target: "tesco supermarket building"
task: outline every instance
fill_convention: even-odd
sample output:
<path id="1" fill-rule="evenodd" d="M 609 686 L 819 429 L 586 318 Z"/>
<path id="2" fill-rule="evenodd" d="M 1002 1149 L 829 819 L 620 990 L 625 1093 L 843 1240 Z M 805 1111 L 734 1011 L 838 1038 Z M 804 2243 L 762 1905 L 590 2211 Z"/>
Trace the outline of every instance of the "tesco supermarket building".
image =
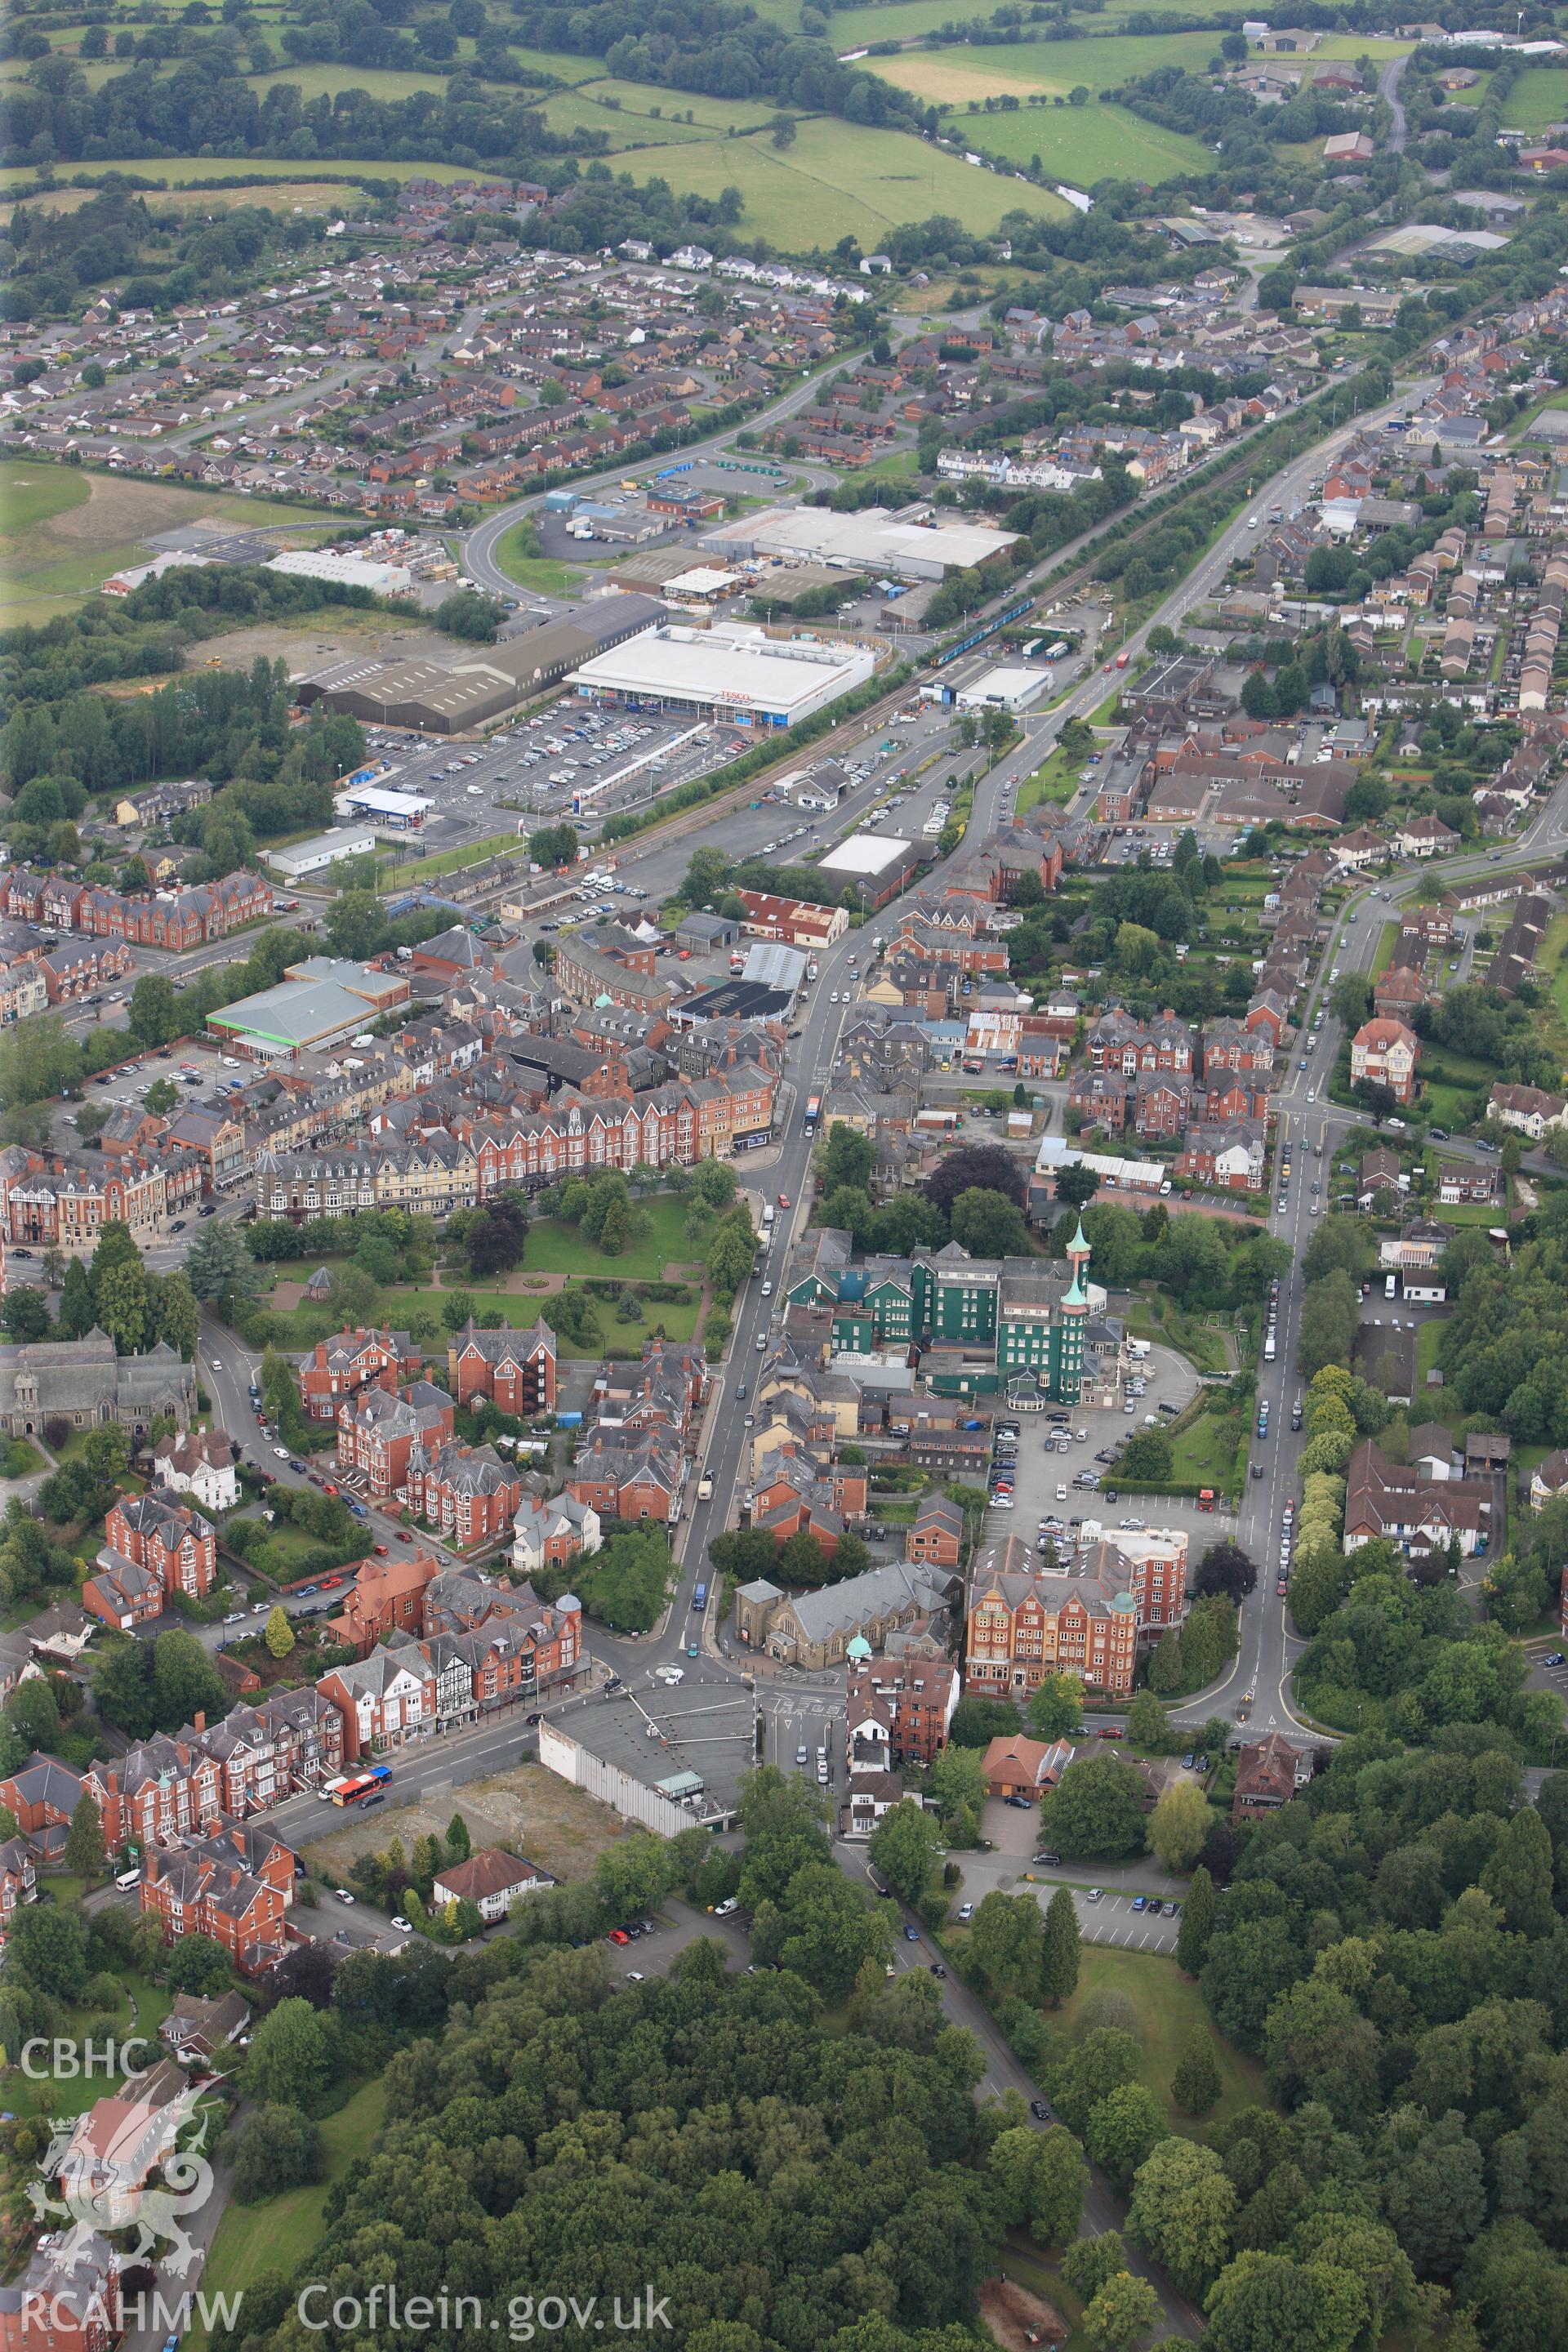
<path id="1" fill-rule="evenodd" d="M 590 659 L 572 674 L 569 683 L 582 698 L 627 708 L 683 712 L 742 727 L 784 729 L 816 713 L 868 681 L 876 671 L 875 655 L 856 644 L 777 638 L 754 626 L 733 625 L 698 629 L 672 622 L 643 632 Z"/>

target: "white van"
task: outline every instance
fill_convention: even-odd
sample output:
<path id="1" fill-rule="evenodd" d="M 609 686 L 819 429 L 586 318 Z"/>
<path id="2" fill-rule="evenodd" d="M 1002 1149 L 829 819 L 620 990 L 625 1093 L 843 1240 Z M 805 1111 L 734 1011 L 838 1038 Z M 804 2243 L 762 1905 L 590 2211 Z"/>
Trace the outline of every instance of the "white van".
<path id="1" fill-rule="evenodd" d="M 142 1874 L 140 1866 L 135 1866 L 116 1875 L 114 1882 L 116 1888 L 121 1891 L 127 1891 L 139 1885 L 141 1882 Z"/>

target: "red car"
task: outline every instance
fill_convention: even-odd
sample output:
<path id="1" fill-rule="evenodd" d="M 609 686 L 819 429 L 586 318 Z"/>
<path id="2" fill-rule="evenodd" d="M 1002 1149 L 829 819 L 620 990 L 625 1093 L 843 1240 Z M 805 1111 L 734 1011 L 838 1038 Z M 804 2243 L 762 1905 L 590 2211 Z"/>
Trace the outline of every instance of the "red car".
<path id="1" fill-rule="evenodd" d="M 395 1531 L 396 1539 L 407 1544 L 413 1541 L 408 1530 L 400 1528 Z"/>
<path id="2" fill-rule="evenodd" d="M 321 1589 L 324 1591 L 338 1588 L 342 1584 L 343 1580 L 341 1575 L 333 1574 L 321 1579 Z"/>
<path id="3" fill-rule="evenodd" d="M 624 1929 L 617 1928 L 609 1932 L 607 1940 L 615 1945 L 624 1947 L 629 1945 L 631 1938 Z"/>
<path id="4" fill-rule="evenodd" d="M 1100 1727 L 1098 1735 L 1101 1739 L 1120 1740 L 1126 1737 L 1122 1727 L 1107 1726 Z"/>
<path id="5" fill-rule="evenodd" d="M 376 1543 L 374 1548 L 374 1555 L 383 1557 L 387 1556 L 389 1549 L 384 1543 Z"/>
<path id="6" fill-rule="evenodd" d="M 338 1495 L 340 1488 L 335 1485 L 329 1482 L 324 1484 L 323 1490 L 328 1496 L 334 1496 Z"/>
<path id="7" fill-rule="evenodd" d="M 791 1205 L 788 1196 L 781 1192 L 777 1196 L 777 1205 L 780 1209 L 788 1210 Z"/>

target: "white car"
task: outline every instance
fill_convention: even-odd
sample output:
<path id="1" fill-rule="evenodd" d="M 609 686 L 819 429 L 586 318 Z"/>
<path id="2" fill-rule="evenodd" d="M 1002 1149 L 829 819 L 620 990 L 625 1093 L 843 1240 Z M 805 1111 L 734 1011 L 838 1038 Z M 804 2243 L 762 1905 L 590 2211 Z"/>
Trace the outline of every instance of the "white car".
<path id="1" fill-rule="evenodd" d="M 286 1447 L 279 1445 L 275 1445 L 272 1450 L 275 1458 L 287 1462 L 289 1458 L 289 1452 Z"/>
<path id="2" fill-rule="evenodd" d="M 395 1930 L 404 1933 L 413 1933 L 411 1922 L 402 1916 L 395 1915 L 392 1918 L 390 1924 Z"/>
<path id="3" fill-rule="evenodd" d="M 1058 1484 L 1056 1489 L 1056 1500 L 1059 1502 L 1068 1500 L 1068 1490 L 1065 1484 Z"/>
<path id="4" fill-rule="evenodd" d="M 355 1904 L 356 1898 L 353 1894 L 345 1888 L 339 1887 L 332 1890 L 336 1898 L 342 1904 L 351 1907 Z"/>
<path id="5" fill-rule="evenodd" d="M 637 1970 L 627 1970 L 626 1979 L 628 1983 L 640 1984 L 646 1980 L 644 1973 Z"/>

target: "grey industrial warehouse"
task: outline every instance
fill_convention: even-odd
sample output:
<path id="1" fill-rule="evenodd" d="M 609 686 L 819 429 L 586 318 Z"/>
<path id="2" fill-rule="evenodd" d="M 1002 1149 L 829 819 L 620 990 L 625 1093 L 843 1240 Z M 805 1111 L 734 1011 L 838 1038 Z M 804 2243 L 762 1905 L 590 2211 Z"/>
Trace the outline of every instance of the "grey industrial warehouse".
<path id="1" fill-rule="evenodd" d="M 971 521 L 916 520 L 908 509 L 893 516 L 871 509 L 851 514 L 816 508 L 774 507 L 720 525 L 698 540 L 700 549 L 729 562 L 738 557 L 774 557 L 913 580 L 941 580 L 950 572 L 981 566 L 1017 545 L 1017 535 Z M 754 594 L 766 595 L 766 580 L 752 583 Z"/>
<path id="2" fill-rule="evenodd" d="M 391 663 L 359 658 L 338 664 L 300 681 L 296 693 L 302 706 L 316 703 L 374 723 L 414 728 L 436 735 L 472 731 L 562 680 L 587 659 L 667 618 L 665 607 L 652 596 L 611 594 L 592 600 L 564 616 L 517 638 L 471 649 L 449 665 L 418 659 Z"/>
<path id="3" fill-rule="evenodd" d="M 668 621 L 595 656 L 573 672 L 571 683 L 582 696 L 634 707 L 689 711 L 738 724 L 784 728 L 802 720 L 870 678 L 877 666 L 873 652 L 853 642 L 808 642 L 773 637 L 752 625 L 729 624 L 700 628 Z"/>

